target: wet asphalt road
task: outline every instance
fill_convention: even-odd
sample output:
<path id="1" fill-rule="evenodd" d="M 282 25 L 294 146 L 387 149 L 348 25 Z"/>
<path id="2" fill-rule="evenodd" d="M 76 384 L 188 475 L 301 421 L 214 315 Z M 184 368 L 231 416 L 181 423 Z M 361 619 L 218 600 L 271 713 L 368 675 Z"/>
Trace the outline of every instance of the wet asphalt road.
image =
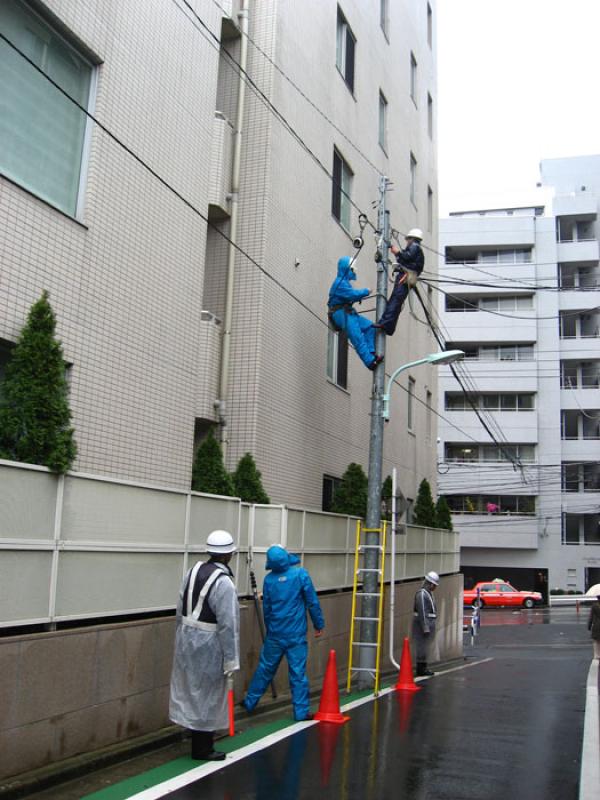
<path id="1" fill-rule="evenodd" d="M 586 624 L 587 610 L 561 609 L 528 611 L 484 610 L 482 630 L 473 648 L 465 636 L 466 668 L 439 675 L 423 683 L 419 693 L 391 693 L 350 712 L 351 721 L 344 726 L 316 725 L 178 791 L 168 796 L 180 800 L 301 800 L 327 797 L 331 800 L 381 800 L 400 798 L 408 800 L 573 800 L 577 799 L 585 701 L 585 683 L 592 655 Z"/>

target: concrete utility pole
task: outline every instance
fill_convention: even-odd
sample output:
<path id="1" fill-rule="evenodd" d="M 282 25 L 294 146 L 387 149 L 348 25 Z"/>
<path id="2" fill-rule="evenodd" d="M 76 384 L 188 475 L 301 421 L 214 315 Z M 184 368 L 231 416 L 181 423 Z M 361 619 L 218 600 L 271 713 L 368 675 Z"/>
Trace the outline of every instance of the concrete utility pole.
<path id="1" fill-rule="evenodd" d="M 366 547 L 364 555 L 363 591 L 360 635 L 358 688 L 371 688 L 374 684 L 374 677 L 377 635 L 378 590 L 379 584 L 377 571 L 381 563 L 379 547 L 382 539 L 381 534 L 367 532 L 363 540 Z M 383 440 L 384 436 L 383 401 L 385 378 L 385 361 L 375 368 L 373 380 L 368 476 L 368 498 L 365 525 L 366 529 L 378 529 L 381 525 L 381 507 Z M 380 233 L 378 249 L 380 259 L 377 263 L 377 285 L 376 320 L 381 319 L 387 299 L 388 258 L 390 225 L 389 214 L 386 208 L 387 177 L 381 175 L 379 187 L 380 195 L 377 227 Z M 385 333 L 379 328 L 376 335 L 376 355 L 385 356 Z"/>

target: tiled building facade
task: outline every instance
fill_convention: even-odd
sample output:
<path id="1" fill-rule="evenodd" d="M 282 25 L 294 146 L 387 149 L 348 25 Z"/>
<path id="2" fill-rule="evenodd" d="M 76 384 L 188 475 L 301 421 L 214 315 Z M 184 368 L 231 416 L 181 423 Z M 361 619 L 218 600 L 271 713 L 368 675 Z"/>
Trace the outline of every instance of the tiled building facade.
<path id="1" fill-rule="evenodd" d="M 0 341 L 14 343 L 33 302 L 48 288 L 69 368 L 70 399 L 78 447 L 76 470 L 183 488 L 189 486 L 195 440 L 216 420 L 228 250 L 231 204 L 230 177 L 242 41 L 237 29 L 239 1 L 111 0 L 8 0 L 0 14 L 0 29 L 21 51 L 0 40 L 0 58 L 10 67 L 0 88 L 9 109 L 0 125 L 10 144 L 0 165 Z M 227 464 L 232 469 L 245 451 L 253 452 L 272 500 L 321 507 L 324 482 L 340 477 L 351 460 L 367 465 L 372 377 L 351 351 L 346 372 L 333 369 L 329 349 L 338 347 L 326 325 L 325 300 L 339 256 L 351 252 L 360 208 L 376 223 L 379 172 L 395 183 L 387 197 L 392 226 L 401 232 L 418 225 L 425 231 L 425 245 L 436 250 L 435 69 L 435 2 L 398 2 L 249 0 L 245 108 L 242 131 L 239 209 L 228 390 L 224 405 L 228 436 Z M 405 391 L 412 380 L 411 429 L 407 429 L 409 394 L 396 386 L 386 433 L 384 476 L 397 465 L 404 494 L 412 499 L 423 476 L 435 482 L 435 429 L 428 406 L 436 403 L 435 369 L 423 366 L 402 378 Z M 388 369 L 438 349 L 416 304 L 414 315 L 405 310 L 395 337 L 387 342 Z M 374 237 L 365 229 L 366 245 L 357 263 L 358 285 L 375 289 Z M 75 95 L 107 131 L 78 112 L 23 55 Z M 60 194 L 53 191 L 66 159 L 76 175 Z M 18 146 L 49 167 L 26 171 Z M 340 176 L 349 201 L 331 177 Z"/>

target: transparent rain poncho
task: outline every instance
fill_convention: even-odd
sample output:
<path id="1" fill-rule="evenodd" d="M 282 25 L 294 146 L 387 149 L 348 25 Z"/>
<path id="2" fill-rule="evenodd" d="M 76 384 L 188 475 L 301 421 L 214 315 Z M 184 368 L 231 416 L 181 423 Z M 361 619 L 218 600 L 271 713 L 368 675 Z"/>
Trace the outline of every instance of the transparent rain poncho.
<path id="1" fill-rule="evenodd" d="M 227 682 L 225 672 L 239 670 L 239 606 L 235 587 L 228 572 L 213 585 L 206 601 L 217 618 L 217 626 L 188 624 L 183 613 L 183 594 L 187 579 L 183 583 L 177 608 L 175 650 L 171 679 L 169 716 L 173 722 L 191 730 L 212 731 L 228 727 Z"/>

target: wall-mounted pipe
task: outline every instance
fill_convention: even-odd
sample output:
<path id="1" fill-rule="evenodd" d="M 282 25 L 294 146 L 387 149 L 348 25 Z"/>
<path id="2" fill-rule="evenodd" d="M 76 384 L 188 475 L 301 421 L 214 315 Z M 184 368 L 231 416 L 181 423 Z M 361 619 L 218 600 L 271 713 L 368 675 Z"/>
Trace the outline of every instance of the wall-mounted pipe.
<path id="1" fill-rule="evenodd" d="M 248 8 L 249 0 L 242 0 L 241 7 L 238 17 L 241 36 L 239 81 L 232 158 L 230 224 L 228 257 L 226 277 L 226 290 L 219 384 L 219 397 L 215 404 L 218 408 L 223 456 L 225 459 L 229 442 L 227 422 L 227 398 L 229 382 L 231 335 L 235 274 L 235 261 L 237 254 L 238 211 L 241 165 L 242 138 L 245 98 L 245 78 L 247 67 L 248 39 Z"/>

